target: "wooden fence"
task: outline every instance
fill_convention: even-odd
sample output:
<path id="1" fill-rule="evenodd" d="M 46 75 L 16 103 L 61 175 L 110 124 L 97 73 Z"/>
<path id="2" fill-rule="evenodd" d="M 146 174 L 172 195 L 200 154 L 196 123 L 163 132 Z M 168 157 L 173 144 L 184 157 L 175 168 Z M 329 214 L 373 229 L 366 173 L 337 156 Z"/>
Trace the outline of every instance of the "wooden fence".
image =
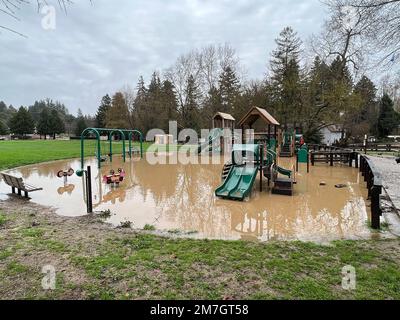
<path id="1" fill-rule="evenodd" d="M 400 144 L 396 143 L 386 143 L 388 144 L 382 143 L 367 143 L 366 145 L 362 144 L 350 144 L 349 143 L 348 148 L 355 151 L 361 151 L 365 153 L 369 152 L 367 151 L 374 152 L 400 152 Z"/>

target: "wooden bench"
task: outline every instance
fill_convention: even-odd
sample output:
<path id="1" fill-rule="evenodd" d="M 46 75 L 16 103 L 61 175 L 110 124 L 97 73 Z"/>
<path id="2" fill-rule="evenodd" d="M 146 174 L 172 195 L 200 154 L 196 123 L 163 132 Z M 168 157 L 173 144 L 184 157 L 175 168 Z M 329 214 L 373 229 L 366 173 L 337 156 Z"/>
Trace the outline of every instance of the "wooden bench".
<path id="1" fill-rule="evenodd" d="M 22 178 L 18 178 L 5 173 L 1 173 L 1 175 L 4 181 L 7 185 L 11 186 L 12 190 L 12 193 L 15 193 L 16 189 L 18 190 L 18 195 L 21 195 L 22 190 L 23 191 L 26 198 L 28 198 L 28 193 L 36 191 L 43 190 L 43 188 L 39 188 L 25 183 L 24 182 Z"/>

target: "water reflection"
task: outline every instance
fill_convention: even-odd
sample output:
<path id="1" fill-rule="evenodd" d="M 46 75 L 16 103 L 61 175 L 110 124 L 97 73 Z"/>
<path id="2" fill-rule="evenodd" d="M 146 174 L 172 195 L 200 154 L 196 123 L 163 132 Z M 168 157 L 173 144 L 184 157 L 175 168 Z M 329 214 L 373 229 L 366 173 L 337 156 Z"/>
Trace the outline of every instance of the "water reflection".
<path id="1" fill-rule="evenodd" d="M 120 158 L 114 157 L 113 163 L 104 163 L 101 169 L 97 170 L 95 158 L 86 162 L 92 166 L 93 178 L 93 207 L 97 211 L 110 209 L 113 214 L 108 221 L 116 225 L 125 220 L 130 220 L 136 228 L 141 228 L 146 224 L 152 224 L 161 229 L 178 229 L 186 231 L 196 231 L 198 237 L 229 239 L 262 240 L 284 239 L 327 240 L 345 238 L 370 237 L 370 232 L 366 224 L 369 214 L 365 201 L 366 197 L 366 189 L 356 169 L 345 167 L 330 167 L 322 165 L 313 167 L 308 175 L 302 167 L 297 177 L 294 196 L 290 197 L 270 194 L 265 180 L 262 193 L 258 192 L 259 182 L 257 178 L 250 200 L 241 202 L 218 199 L 214 195 L 214 190 L 220 183 L 220 176 L 222 165 L 213 164 L 203 165 L 150 165 L 146 160 L 122 162 Z M 64 186 L 63 181 L 56 176 L 57 171 L 70 167 L 77 169 L 80 165 L 78 160 L 68 160 L 30 166 L 10 171 L 11 174 L 20 175 L 31 184 L 43 187 L 43 191 L 32 193 L 32 201 L 57 208 L 57 214 L 72 216 L 84 215 L 86 211 L 83 184 L 83 180 L 75 175 L 68 178 L 68 185 Z M 117 187 L 103 183 L 102 176 L 119 168 L 125 169 L 126 175 L 124 181 Z M 280 161 L 280 165 L 289 168 L 292 164 L 287 159 Z M 0 183 L 0 191 L 9 192 L 4 183 Z M 340 189 L 333 187 L 340 182 L 348 187 Z M 326 185 L 319 185 L 322 180 Z"/>

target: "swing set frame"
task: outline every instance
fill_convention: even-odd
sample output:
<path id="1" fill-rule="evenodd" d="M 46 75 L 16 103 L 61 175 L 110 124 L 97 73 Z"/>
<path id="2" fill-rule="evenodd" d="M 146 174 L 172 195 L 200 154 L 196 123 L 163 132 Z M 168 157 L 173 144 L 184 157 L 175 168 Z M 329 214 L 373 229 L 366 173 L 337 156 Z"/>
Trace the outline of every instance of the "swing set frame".
<path id="1" fill-rule="evenodd" d="M 111 162 L 112 162 L 113 151 L 112 146 L 112 142 L 114 134 L 120 134 L 122 140 L 123 146 L 123 161 L 126 162 L 126 152 L 125 141 L 128 140 L 128 144 L 129 152 L 128 152 L 130 159 L 132 156 L 132 139 L 135 134 L 139 137 L 140 147 L 140 157 L 143 158 L 143 137 L 142 133 L 138 130 L 119 129 L 99 128 L 86 128 L 81 135 L 81 170 L 84 166 L 84 143 L 85 139 L 88 135 L 92 133 L 96 136 L 97 144 L 97 150 L 96 155 L 98 163 L 98 168 L 102 167 L 101 166 L 101 145 L 100 143 L 101 139 L 100 137 L 106 133 L 108 137 L 109 143 L 109 153 L 108 155 Z"/>

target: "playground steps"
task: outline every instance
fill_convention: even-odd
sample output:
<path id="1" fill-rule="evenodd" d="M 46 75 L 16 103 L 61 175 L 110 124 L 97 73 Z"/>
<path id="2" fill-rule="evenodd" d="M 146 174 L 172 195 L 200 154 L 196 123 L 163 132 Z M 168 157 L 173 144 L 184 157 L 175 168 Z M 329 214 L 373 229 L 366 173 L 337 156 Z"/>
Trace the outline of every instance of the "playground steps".
<path id="1" fill-rule="evenodd" d="M 272 177 L 271 176 L 271 168 L 270 166 L 263 168 L 263 173 L 264 177 L 268 179 L 269 180 L 273 179 L 274 181 L 277 177 L 277 174 L 275 170 L 274 173 Z"/>
<path id="2" fill-rule="evenodd" d="M 272 189 L 272 193 L 275 194 L 287 195 L 291 196 L 293 193 L 293 180 L 289 178 L 283 178 L 279 177 L 274 181 L 274 185 Z"/>
<path id="3" fill-rule="evenodd" d="M 280 153 L 280 157 L 291 157 L 292 155 L 290 147 L 290 145 L 283 145 L 281 148 Z"/>
<path id="4" fill-rule="evenodd" d="M 232 167 L 232 163 L 226 163 L 223 168 L 221 176 L 222 181 L 224 181 L 229 174 L 230 171 Z"/>

